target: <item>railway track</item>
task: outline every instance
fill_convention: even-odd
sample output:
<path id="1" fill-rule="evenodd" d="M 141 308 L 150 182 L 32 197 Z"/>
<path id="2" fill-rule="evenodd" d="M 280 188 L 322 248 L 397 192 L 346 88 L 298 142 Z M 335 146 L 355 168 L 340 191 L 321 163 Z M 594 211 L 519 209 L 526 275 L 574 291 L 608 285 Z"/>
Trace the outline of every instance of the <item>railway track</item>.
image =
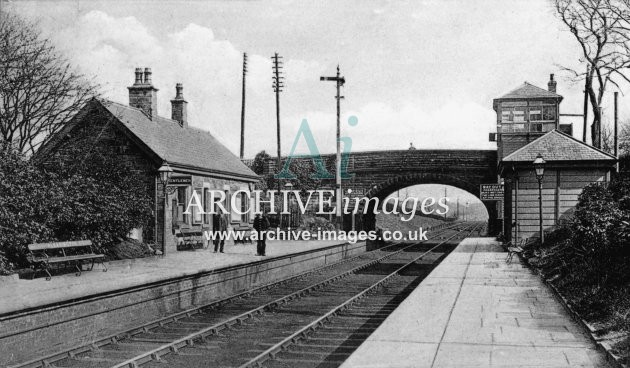
<path id="1" fill-rule="evenodd" d="M 411 272 L 409 276 L 394 277 L 403 271 L 412 269 L 412 264 L 422 257 L 434 264 L 443 253 L 437 251 L 449 241 L 476 226 L 458 224 L 434 231 L 433 241 L 413 244 L 394 244 L 296 276 L 215 302 L 172 315 L 161 319 L 56 355 L 34 360 L 15 367 L 109 367 L 166 366 L 184 367 L 203 366 L 253 366 L 277 356 L 285 357 L 272 363 L 281 366 L 294 366 L 297 361 L 302 366 L 322 361 L 335 365 L 352 346 L 347 344 L 358 343 L 370 333 L 423 278 Z M 314 331 L 328 341 L 326 333 L 336 336 L 340 344 L 293 344 L 302 340 L 308 331 Z M 349 301 L 362 311 L 347 316 L 334 310 Z M 384 291 L 371 304 L 362 306 L 356 301 L 378 289 Z M 321 315 L 328 321 L 335 315 L 329 331 L 315 328 L 324 324 Z M 341 329 L 355 326 L 356 330 L 349 339 Z M 309 326 L 306 332 L 296 327 Z M 283 351 L 293 343 L 291 351 Z M 435 239 L 447 239 L 435 244 Z M 387 287 L 379 288 L 383 283 L 387 283 Z M 399 278 L 404 282 L 393 281 Z M 345 320 L 340 324 L 336 320 Z M 317 326 L 311 326 L 314 320 Z"/>

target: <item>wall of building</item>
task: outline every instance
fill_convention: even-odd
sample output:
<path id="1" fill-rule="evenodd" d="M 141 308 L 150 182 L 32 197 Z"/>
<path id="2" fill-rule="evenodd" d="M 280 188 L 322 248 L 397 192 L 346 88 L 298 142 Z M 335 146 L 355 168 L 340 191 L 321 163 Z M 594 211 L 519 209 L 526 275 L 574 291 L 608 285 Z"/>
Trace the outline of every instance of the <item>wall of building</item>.
<path id="1" fill-rule="evenodd" d="M 185 191 L 185 203 L 181 202 L 177 191 L 168 194 L 166 214 L 166 253 L 177 251 L 177 244 L 181 242 L 181 237 L 177 237 L 177 233 L 180 228 L 185 227 L 202 231 L 211 231 L 213 228 L 211 215 L 204 215 L 194 216 L 191 209 L 191 215 L 184 215 L 183 221 L 174 220 L 174 206 L 181 206 L 185 210 L 192 196 L 193 190 L 197 190 L 202 193 L 201 200 L 204 207 L 204 212 L 209 212 L 208 200 L 207 190 L 217 190 L 226 192 L 226 198 L 224 203 L 225 207 L 228 212 L 228 230 L 238 227 L 245 226 L 249 226 L 253 220 L 253 214 L 246 215 L 244 218 L 232 211 L 231 204 L 232 195 L 239 190 L 251 190 L 250 185 L 246 182 L 235 180 L 225 179 L 199 175 L 193 175 L 175 170 L 173 176 L 192 176 L 192 185 L 182 186 L 177 187 Z M 157 211 L 158 215 L 156 227 L 157 229 L 157 244 L 162 244 L 164 224 L 163 210 L 164 206 L 163 187 L 160 183 L 157 189 L 158 196 L 157 205 Z"/>
<path id="2" fill-rule="evenodd" d="M 543 229 L 550 230 L 570 216 L 578 201 L 578 197 L 584 187 L 590 183 L 607 181 L 607 173 L 604 169 L 582 168 L 568 168 L 564 169 L 547 169 L 543 178 L 542 193 Z M 512 223 L 516 223 L 516 228 L 511 229 L 515 240 L 539 236 L 539 217 L 538 183 L 533 170 L 520 170 L 518 174 L 518 179 L 513 183 L 511 192 L 512 200 Z"/>

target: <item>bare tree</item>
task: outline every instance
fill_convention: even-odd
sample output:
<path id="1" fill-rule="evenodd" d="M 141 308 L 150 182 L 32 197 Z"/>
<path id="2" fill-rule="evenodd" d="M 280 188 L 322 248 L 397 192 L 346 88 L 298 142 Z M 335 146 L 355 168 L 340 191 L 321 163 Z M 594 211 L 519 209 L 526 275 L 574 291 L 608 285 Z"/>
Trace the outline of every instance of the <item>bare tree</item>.
<path id="1" fill-rule="evenodd" d="M 614 133 L 613 128 L 608 125 L 604 124 L 603 123 L 601 131 L 601 145 L 600 149 L 610 154 L 614 154 Z"/>
<path id="2" fill-rule="evenodd" d="M 599 135 L 602 120 L 600 107 L 607 88 L 611 84 L 619 88 L 619 83 L 630 80 L 626 74 L 630 63 L 630 0 L 553 0 L 557 15 L 568 28 L 580 45 L 582 52 L 582 57 L 580 61 L 586 64 L 586 71 L 578 71 L 564 67 L 562 68 L 571 73 L 575 80 L 585 80 L 586 91 L 593 111 L 593 120 L 591 128 L 593 145 L 600 147 L 601 139 Z"/>
<path id="3" fill-rule="evenodd" d="M 73 117 L 76 112 L 90 99 L 96 95 L 99 88 L 75 71 L 66 59 L 57 52 L 49 40 L 42 36 L 37 27 L 13 14 L 0 11 L 0 139 L 10 144 L 14 149 L 27 154 L 32 154 L 50 136 L 56 132 Z"/>
<path id="4" fill-rule="evenodd" d="M 630 154 L 630 121 L 626 120 L 619 123 L 618 135 L 619 147 L 619 155 L 626 155 Z"/>

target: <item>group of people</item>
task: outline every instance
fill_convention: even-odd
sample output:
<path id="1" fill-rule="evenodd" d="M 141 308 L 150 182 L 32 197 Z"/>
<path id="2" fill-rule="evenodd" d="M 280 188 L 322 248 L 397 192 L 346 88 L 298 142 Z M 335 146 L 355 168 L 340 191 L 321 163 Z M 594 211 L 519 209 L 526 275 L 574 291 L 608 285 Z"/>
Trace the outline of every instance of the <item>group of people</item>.
<path id="1" fill-rule="evenodd" d="M 266 236 L 265 232 L 269 229 L 270 226 L 268 218 L 262 213 L 258 212 L 255 216 L 253 223 L 253 227 L 257 234 L 257 251 L 256 256 L 266 256 Z M 215 214 L 213 219 L 214 231 L 217 232 L 223 232 L 223 234 L 227 234 L 227 229 L 228 225 L 226 216 L 219 214 Z M 224 253 L 225 236 L 216 236 L 213 240 L 214 248 L 214 252 Z"/>

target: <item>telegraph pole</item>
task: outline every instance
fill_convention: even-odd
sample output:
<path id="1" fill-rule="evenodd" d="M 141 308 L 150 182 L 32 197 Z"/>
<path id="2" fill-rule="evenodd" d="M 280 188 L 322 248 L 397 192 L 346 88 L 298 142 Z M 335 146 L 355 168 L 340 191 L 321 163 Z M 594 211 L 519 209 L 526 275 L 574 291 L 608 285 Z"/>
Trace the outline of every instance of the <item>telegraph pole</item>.
<path id="1" fill-rule="evenodd" d="M 245 131 L 245 113 L 246 85 L 247 63 L 247 54 L 243 52 L 243 59 L 242 82 L 242 98 L 241 121 L 241 126 L 240 149 L 240 157 L 241 161 L 244 157 Z"/>
<path id="2" fill-rule="evenodd" d="M 340 100 L 345 97 L 340 95 L 340 89 L 345 83 L 345 78 L 340 75 L 340 69 L 338 64 L 336 76 L 332 77 L 320 77 L 320 81 L 332 81 L 336 82 L 336 102 L 337 114 L 336 137 L 336 226 L 338 230 L 343 229 L 342 204 L 341 171 L 341 161 L 340 138 Z"/>
<path id="3" fill-rule="evenodd" d="M 618 153 L 619 149 L 618 134 L 618 93 L 616 90 L 614 93 L 614 154 L 617 159 L 619 159 L 619 155 Z M 616 172 L 619 173 L 620 166 L 618 161 L 615 166 L 616 166 Z"/>
<path id="4" fill-rule="evenodd" d="M 281 76 L 283 64 L 281 55 L 280 57 L 277 52 L 271 58 L 273 62 L 273 88 L 276 95 L 276 106 L 277 128 L 277 172 L 279 173 L 281 169 L 281 141 L 280 118 L 280 93 L 284 86 L 283 81 L 284 77 Z M 279 178 L 277 180 L 277 185 L 278 195 L 280 195 L 281 186 Z M 282 205 L 280 208 L 282 213 Z M 280 218 L 283 215 L 279 214 Z"/>

